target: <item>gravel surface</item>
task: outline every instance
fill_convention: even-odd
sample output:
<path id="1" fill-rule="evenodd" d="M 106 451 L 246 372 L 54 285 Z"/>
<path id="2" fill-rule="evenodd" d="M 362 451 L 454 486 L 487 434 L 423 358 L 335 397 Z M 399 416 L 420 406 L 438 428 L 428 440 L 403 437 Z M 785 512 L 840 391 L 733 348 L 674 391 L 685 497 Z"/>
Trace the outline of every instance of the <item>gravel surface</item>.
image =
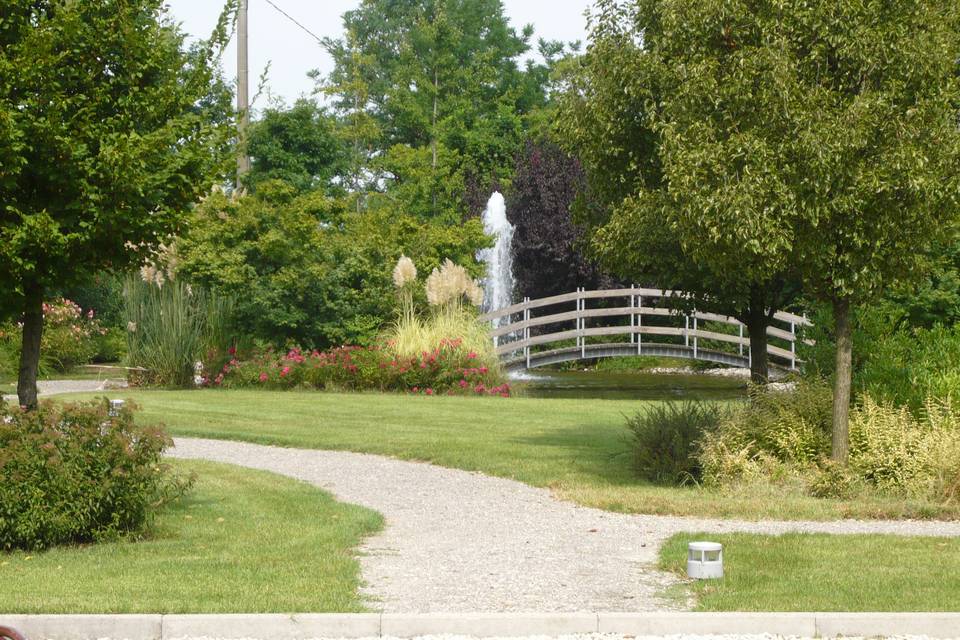
<path id="1" fill-rule="evenodd" d="M 802 636 L 784 636 L 768 634 L 738 635 L 678 635 L 656 636 L 627 636 L 616 634 L 601 634 L 564 635 L 558 636 L 510 636 L 511 640 L 664 640 L 808 640 Z M 473 636 L 447 634 L 443 635 L 419 636 L 412 638 L 396 638 L 389 636 L 382 636 L 356 639 L 360 640 L 474 640 Z M 907 636 L 889 636 L 884 640 L 926 640 L 928 636 Z M 218 638 L 206 637 L 198 638 L 179 638 L 173 640 L 223 640 Z M 844 640 L 866 640 L 858 636 L 844 636 Z M 488 637 L 488 640 L 507 640 L 507 637 Z"/>
<path id="2" fill-rule="evenodd" d="M 682 531 L 782 533 L 786 532 L 883 533 L 907 535 L 960 536 L 960 522 L 912 521 L 754 522 L 610 513 L 555 499 L 548 490 L 482 474 L 366 454 L 284 448 L 225 441 L 177 438 L 173 457 L 207 459 L 275 472 L 314 484 L 333 493 L 341 501 L 362 505 L 380 512 L 387 519 L 384 531 L 366 540 L 360 560 L 370 607 L 388 612 L 635 611 L 676 609 L 684 604 L 659 597 L 664 588 L 679 581 L 677 577 L 654 569 L 659 547 L 667 537 Z"/>
<path id="3" fill-rule="evenodd" d="M 123 380 L 103 379 L 105 380 L 56 380 L 38 381 L 39 396 L 47 396 L 66 393 L 82 393 L 125 388 L 129 385 Z M 16 401 L 18 397 L 14 394 L 4 396 L 5 401 Z"/>

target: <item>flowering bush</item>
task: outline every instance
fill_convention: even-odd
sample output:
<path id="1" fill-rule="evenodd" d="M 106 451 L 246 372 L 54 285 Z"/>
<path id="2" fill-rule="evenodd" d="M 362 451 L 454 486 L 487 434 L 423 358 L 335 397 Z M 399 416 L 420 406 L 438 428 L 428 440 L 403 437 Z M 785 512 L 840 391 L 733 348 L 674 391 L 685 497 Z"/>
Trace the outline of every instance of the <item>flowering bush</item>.
<path id="1" fill-rule="evenodd" d="M 426 395 L 488 395 L 509 397 L 511 389 L 499 368 L 491 368 L 480 362 L 478 354 L 463 347 L 462 341 L 456 340 L 442 340 L 436 348 L 411 357 L 397 357 L 389 345 L 365 347 L 348 346 L 321 352 L 317 351 L 307 352 L 295 348 L 283 354 L 267 350 L 241 362 L 235 358 L 224 364 L 219 370 L 205 373 L 204 383 L 210 386 L 223 388 L 252 387 L 275 389 L 310 388 L 314 389 L 398 391 Z"/>
<path id="2" fill-rule="evenodd" d="M 68 299 L 59 298 L 43 304 L 44 324 L 41 346 L 41 351 L 43 355 L 42 368 L 65 371 L 75 366 L 91 362 L 100 349 L 99 342 L 107 332 L 99 323 L 92 309 L 84 312 L 80 306 Z M 6 354 L 0 357 L 7 361 L 6 365 L 0 363 L 0 370 L 11 369 L 7 373 L 15 372 L 22 335 L 22 325 L 18 323 L 7 323 L 0 326 L 0 353 Z"/>
<path id="3" fill-rule="evenodd" d="M 111 415 L 107 400 L 76 404 L 42 403 L 36 411 L 26 411 L 0 403 L 0 552 L 16 548 L 40 549 L 60 544 L 96 541 L 139 530 L 148 522 L 154 508 L 184 493 L 191 481 L 172 475 L 162 460 L 162 452 L 173 443 L 160 427 L 137 425 L 134 420 L 134 406 L 130 402 L 115 415 Z"/>

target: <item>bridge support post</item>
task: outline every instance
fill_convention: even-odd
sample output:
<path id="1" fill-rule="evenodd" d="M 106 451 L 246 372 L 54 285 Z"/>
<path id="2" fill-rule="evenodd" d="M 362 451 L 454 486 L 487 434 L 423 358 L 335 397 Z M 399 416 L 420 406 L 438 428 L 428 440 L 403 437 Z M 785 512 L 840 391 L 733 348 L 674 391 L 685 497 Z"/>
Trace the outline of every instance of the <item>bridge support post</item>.
<path id="1" fill-rule="evenodd" d="M 795 322 L 790 322 L 791 332 L 791 370 L 796 370 L 796 326 Z"/>
<path id="2" fill-rule="evenodd" d="M 530 334 L 529 322 L 530 318 L 530 308 L 525 308 L 523 312 L 524 326 L 524 331 L 523 335 L 524 343 L 524 354 L 525 356 L 527 369 L 529 369 L 531 360 L 530 353 L 530 348 L 529 344 Z M 523 299 L 524 304 L 529 303 L 530 299 L 528 296 Z"/>
<path id="3" fill-rule="evenodd" d="M 578 328 L 581 333 L 580 337 L 579 337 L 581 349 L 581 358 L 585 360 L 586 346 L 585 337 L 581 334 L 585 329 L 585 318 L 581 317 L 579 320 L 579 326 Z M 579 290 L 581 295 L 578 299 L 578 310 L 581 314 L 585 309 L 586 302 L 582 295 L 585 291 L 585 287 L 580 287 Z"/>
<path id="4" fill-rule="evenodd" d="M 639 311 L 637 317 L 637 355 L 642 355 L 642 336 L 643 296 L 637 296 Z"/>
<path id="5" fill-rule="evenodd" d="M 693 333 L 694 331 L 693 340 L 693 354 L 695 360 L 698 355 L 698 337 L 697 333 L 698 329 L 698 319 L 696 313 L 696 309 L 694 309 L 693 314 Z"/>

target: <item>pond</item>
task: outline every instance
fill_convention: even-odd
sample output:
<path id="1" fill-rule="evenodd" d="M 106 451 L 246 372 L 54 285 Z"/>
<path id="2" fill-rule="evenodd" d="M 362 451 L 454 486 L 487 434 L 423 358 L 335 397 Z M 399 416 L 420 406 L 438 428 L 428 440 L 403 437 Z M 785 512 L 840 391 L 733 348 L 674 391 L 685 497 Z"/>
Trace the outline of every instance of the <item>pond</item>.
<path id="1" fill-rule="evenodd" d="M 700 374 L 634 372 L 578 371 L 566 371 L 538 369 L 515 375 L 514 380 L 520 394 L 529 397 L 562 398 L 621 399 L 656 400 L 677 399 L 722 400 L 743 398 L 746 393 L 746 379 Z"/>

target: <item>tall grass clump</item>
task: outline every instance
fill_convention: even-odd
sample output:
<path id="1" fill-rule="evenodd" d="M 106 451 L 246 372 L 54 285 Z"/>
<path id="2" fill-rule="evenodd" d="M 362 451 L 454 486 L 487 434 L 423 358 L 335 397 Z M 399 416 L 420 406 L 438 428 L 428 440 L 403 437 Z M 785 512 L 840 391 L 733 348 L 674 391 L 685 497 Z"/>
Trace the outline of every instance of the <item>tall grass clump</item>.
<path id="1" fill-rule="evenodd" d="M 633 460 L 636 473 L 643 478 L 656 483 L 671 484 L 682 484 L 689 481 L 699 482 L 702 477 L 702 470 L 697 455 L 697 443 L 708 432 L 716 428 L 721 414 L 718 405 L 696 401 L 674 402 L 670 401 L 657 404 L 628 418 L 627 425 L 632 437 Z"/>
<path id="2" fill-rule="evenodd" d="M 141 376 L 143 383 L 186 388 L 194 383 L 195 363 L 210 357 L 229 343 L 234 312 L 234 300 L 211 293 L 178 280 L 161 281 L 130 275 L 124 283 L 124 311 L 127 329 L 127 361 L 129 365 L 147 370 Z"/>
<path id="3" fill-rule="evenodd" d="M 416 357 L 436 350 L 440 345 L 455 341 L 461 350 L 474 354 L 474 359 L 492 369 L 500 367 L 487 324 L 480 321 L 477 308 L 482 303 L 484 292 L 478 283 L 471 279 L 464 268 L 448 260 L 428 276 L 424 285 L 428 307 L 424 313 L 418 313 L 414 300 L 414 292 L 418 284 L 416 267 L 409 258 L 402 255 L 394 271 L 394 282 L 398 290 L 399 311 L 397 320 L 387 332 L 386 342 L 395 355 L 402 358 Z"/>

